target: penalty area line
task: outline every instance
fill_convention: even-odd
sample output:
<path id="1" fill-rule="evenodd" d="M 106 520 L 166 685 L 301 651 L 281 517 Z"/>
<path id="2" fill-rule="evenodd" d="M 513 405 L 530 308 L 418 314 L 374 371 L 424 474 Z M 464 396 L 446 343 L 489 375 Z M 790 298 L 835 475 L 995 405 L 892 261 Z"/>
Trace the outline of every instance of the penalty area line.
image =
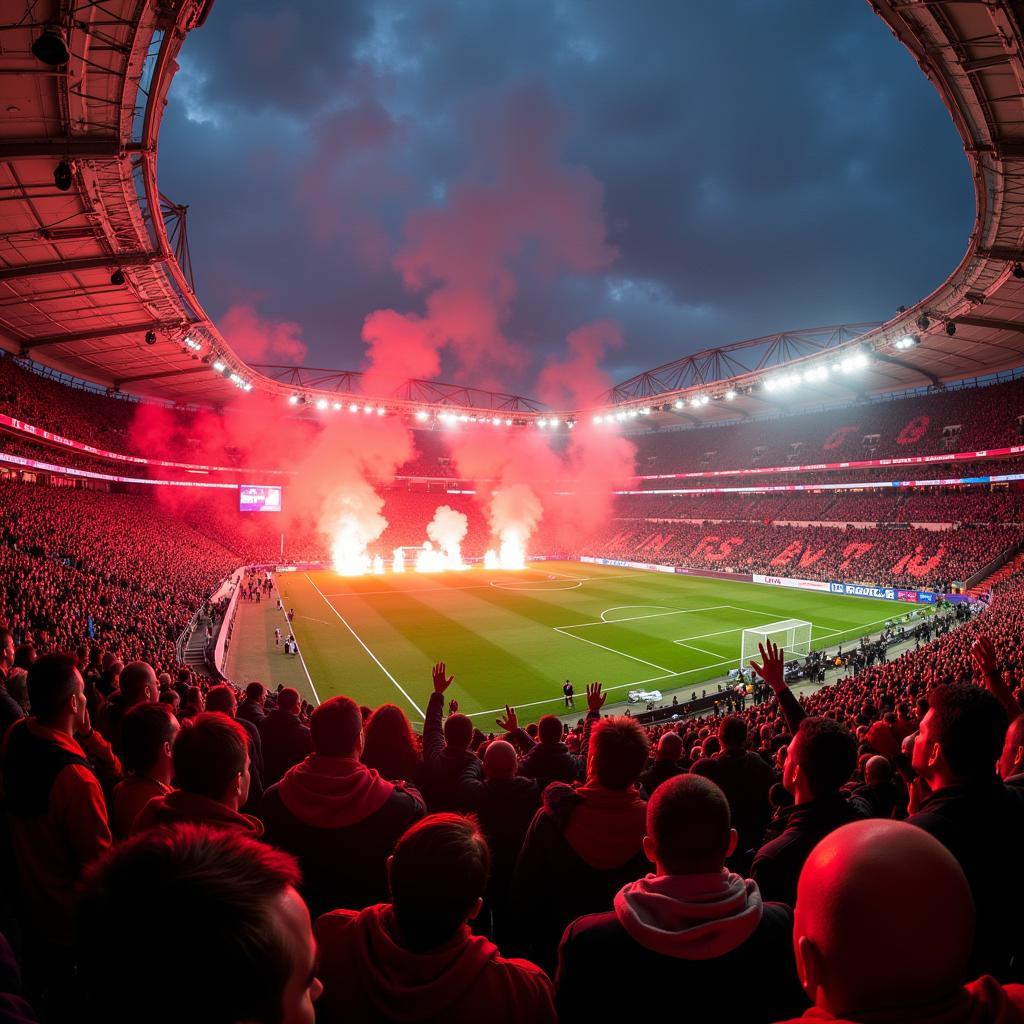
<path id="1" fill-rule="evenodd" d="M 420 715 L 425 719 L 425 713 L 402 686 L 398 682 L 356 632 L 347 621 L 327 598 L 308 574 L 304 574 L 306 579 L 317 592 L 331 610 L 385 675 Z"/>

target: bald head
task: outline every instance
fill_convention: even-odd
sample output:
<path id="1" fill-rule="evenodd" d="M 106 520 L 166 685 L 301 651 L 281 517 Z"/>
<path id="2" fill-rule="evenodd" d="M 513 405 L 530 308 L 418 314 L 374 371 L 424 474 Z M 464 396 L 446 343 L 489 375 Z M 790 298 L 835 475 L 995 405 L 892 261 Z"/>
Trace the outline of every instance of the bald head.
<path id="1" fill-rule="evenodd" d="M 506 779 L 514 777 L 518 769 L 518 761 L 515 749 L 510 743 L 504 740 L 495 740 L 488 745 L 484 754 L 483 765 L 485 774 L 488 779 Z"/>
<path id="2" fill-rule="evenodd" d="M 801 981 L 811 1000 L 837 1017 L 901 1007 L 906 1010 L 942 999 L 962 986 L 974 930 L 974 907 L 968 884 L 955 858 L 937 840 L 919 828 L 902 822 L 873 819 L 846 825 L 827 836 L 814 848 L 800 875 L 794 921 L 794 942 Z"/>
<path id="3" fill-rule="evenodd" d="M 997 766 L 1000 777 L 1004 780 L 1024 773 L 1024 715 L 1019 715 L 1010 725 L 1007 731 L 1002 751 Z"/>
<path id="4" fill-rule="evenodd" d="M 865 765 L 864 772 L 865 782 L 871 786 L 883 785 L 891 780 L 892 770 L 889 760 L 880 755 L 873 755 L 868 758 Z"/>

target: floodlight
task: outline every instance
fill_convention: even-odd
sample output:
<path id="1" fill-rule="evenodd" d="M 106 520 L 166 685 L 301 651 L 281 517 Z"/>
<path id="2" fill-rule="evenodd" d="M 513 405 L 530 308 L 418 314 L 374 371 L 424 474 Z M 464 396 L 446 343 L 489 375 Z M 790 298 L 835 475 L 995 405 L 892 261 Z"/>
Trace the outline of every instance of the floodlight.
<path id="1" fill-rule="evenodd" d="M 415 415 L 416 419 L 421 422 L 428 420 L 428 413 L 424 410 L 418 410 Z"/>
<path id="2" fill-rule="evenodd" d="M 905 350 L 915 347 L 919 343 L 919 339 L 915 336 L 909 335 L 898 339 L 894 344 L 895 349 Z"/>
<path id="3" fill-rule="evenodd" d="M 298 403 L 298 394 L 291 394 L 288 399 L 289 404 L 294 405 Z"/>
<path id="4" fill-rule="evenodd" d="M 148 330 L 144 336 L 146 345 L 151 346 L 156 345 L 157 341 L 157 336 L 154 330 Z"/>
<path id="5" fill-rule="evenodd" d="M 340 411 L 342 407 L 341 403 L 337 402 L 332 403 L 332 411 Z"/>
<path id="6" fill-rule="evenodd" d="M 1024 267 L 1019 261 L 1013 265 L 1012 272 L 1013 276 L 1018 279 L 1024 279 Z"/>
<path id="7" fill-rule="evenodd" d="M 328 403 L 326 399 L 321 398 L 317 400 L 316 405 L 317 409 L 322 411 L 328 407 Z"/>
<path id="8" fill-rule="evenodd" d="M 218 358 L 213 364 L 213 369 L 217 372 L 223 373 L 226 368 L 225 364 Z"/>
<path id="9" fill-rule="evenodd" d="M 726 401 L 730 401 L 734 400 L 737 396 L 737 392 L 733 390 L 729 390 L 725 393 L 724 397 Z"/>
<path id="10" fill-rule="evenodd" d="M 698 400 L 700 405 L 707 405 L 711 399 L 706 395 L 702 395 Z"/>
<path id="11" fill-rule="evenodd" d="M 53 174 L 54 187 L 63 192 L 69 191 L 73 182 L 73 178 L 71 166 L 66 160 L 62 160 L 55 168 Z"/>
<path id="12" fill-rule="evenodd" d="M 678 409 L 682 409 L 684 407 L 684 403 L 682 399 L 677 399 L 674 403 L 674 408 Z"/>
<path id="13" fill-rule="evenodd" d="M 927 330 L 931 322 L 926 314 L 922 313 L 916 320 L 916 324 L 921 331 Z"/>
<path id="14" fill-rule="evenodd" d="M 951 337 L 955 336 L 956 332 L 956 324 L 952 321 L 948 321 L 945 328 L 947 335 Z"/>
<path id="15" fill-rule="evenodd" d="M 123 272 L 119 267 L 112 272 L 110 279 L 111 286 L 122 286 L 127 282 Z"/>
<path id="16" fill-rule="evenodd" d="M 70 53 L 63 28 L 58 25 L 50 24 L 45 26 L 42 32 L 32 44 L 31 51 L 39 61 L 50 66 L 57 67 L 67 64 L 70 58 Z"/>

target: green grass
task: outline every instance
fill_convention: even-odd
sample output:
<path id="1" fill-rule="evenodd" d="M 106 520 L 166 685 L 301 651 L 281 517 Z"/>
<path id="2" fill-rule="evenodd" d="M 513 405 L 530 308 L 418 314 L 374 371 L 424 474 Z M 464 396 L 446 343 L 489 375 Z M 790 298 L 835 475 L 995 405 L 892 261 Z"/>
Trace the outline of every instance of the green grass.
<path id="1" fill-rule="evenodd" d="M 815 646 L 831 646 L 880 629 L 887 620 L 911 610 L 904 604 L 731 582 L 574 563 L 537 563 L 523 573 L 501 573 L 476 568 L 460 573 L 343 578 L 330 571 L 278 574 L 277 582 L 286 607 L 295 607 L 293 628 L 302 652 L 302 663 L 273 651 L 272 630 L 281 621 L 273 601 L 263 609 L 269 641 L 264 680 L 276 685 L 284 671 L 307 690 L 306 671 L 320 701 L 341 693 L 371 706 L 393 701 L 419 722 L 431 689 L 431 663 L 442 659 L 456 678 L 449 692 L 465 712 L 487 724 L 507 701 L 519 708 L 524 721 L 561 708 L 560 686 L 569 677 L 581 696 L 586 682 L 600 679 L 614 701 L 638 684 L 668 693 L 722 675 L 739 662 L 741 630 L 789 618 L 812 621 Z M 251 671 L 239 668 L 238 654 L 231 675 L 261 678 L 258 657 Z"/>

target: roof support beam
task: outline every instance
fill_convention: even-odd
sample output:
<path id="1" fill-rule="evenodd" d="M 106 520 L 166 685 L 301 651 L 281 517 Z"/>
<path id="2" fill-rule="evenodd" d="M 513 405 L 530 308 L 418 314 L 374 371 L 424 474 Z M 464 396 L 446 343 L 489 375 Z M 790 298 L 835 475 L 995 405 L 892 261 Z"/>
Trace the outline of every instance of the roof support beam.
<path id="1" fill-rule="evenodd" d="M 182 327 L 180 323 L 151 320 L 149 321 L 126 324 L 88 330 L 21 340 L 21 349 L 23 353 L 49 345 L 68 344 L 128 335 L 153 330 L 169 331 Z"/>
<path id="2" fill-rule="evenodd" d="M 955 323 L 970 326 L 1020 333 L 1024 333 L 1024 322 L 978 316 L 970 314 L 955 317 Z"/>
<path id="3" fill-rule="evenodd" d="M 942 387 L 941 382 L 937 376 L 922 368 L 907 361 L 883 352 L 875 351 L 872 357 L 882 362 L 892 364 L 921 375 L 931 383 L 937 389 Z"/>
<path id="4" fill-rule="evenodd" d="M 64 138 L 32 139 L 17 139 L 0 142 L 0 161 L 40 158 L 71 159 L 107 159 L 141 151 L 141 145 L 133 142 L 123 142 L 119 137 L 95 135 Z"/>
<path id="5" fill-rule="evenodd" d="M 213 376 L 211 369 L 206 365 L 191 366 L 173 370 L 143 374 L 118 379 L 113 383 L 118 387 L 127 384 L 138 382 L 199 373 L 206 373 Z"/>
<path id="6" fill-rule="evenodd" d="M 156 252 L 128 253 L 112 254 L 108 256 L 61 260 L 0 268 L 0 282 L 108 268 L 150 265 L 166 261 L 167 257 Z"/>

